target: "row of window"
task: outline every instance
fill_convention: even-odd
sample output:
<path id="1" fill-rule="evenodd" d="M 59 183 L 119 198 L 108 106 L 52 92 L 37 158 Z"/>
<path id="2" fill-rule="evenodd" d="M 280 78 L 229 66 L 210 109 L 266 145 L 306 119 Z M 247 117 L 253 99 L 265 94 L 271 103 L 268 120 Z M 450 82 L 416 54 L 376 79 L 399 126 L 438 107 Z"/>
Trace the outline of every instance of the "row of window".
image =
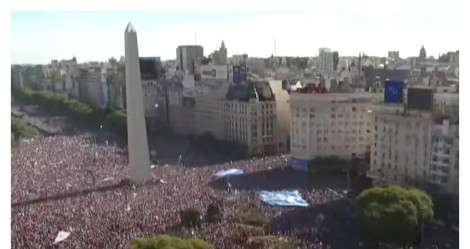
<path id="1" fill-rule="evenodd" d="M 334 106 L 329 109 L 333 112 L 338 111 L 343 112 L 347 112 L 350 110 L 353 112 L 367 112 L 367 108 L 363 107 L 354 107 L 356 106 L 351 107 L 341 106 L 343 107 Z M 311 112 L 309 113 L 315 112 L 315 108 L 297 108 L 296 107 L 295 112 L 300 112 L 304 113 Z"/>
<path id="2" fill-rule="evenodd" d="M 340 151 L 343 150 L 348 150 L 353 149 L 353 150 L 357 149 L 361 150 L 365 150 L 369 147 L 367 145 L 363 144 L 342 145 L 318 145 L 317 143 L 317 146 L 312 146 L 311 148 L 313 151 L 318 150 L 318 151 L 327 150 L 335 151 L 336 150 Z M 293 148 L 303 149 L 307 149 L 307 146 L 304 144 L 291 143 Z"/>

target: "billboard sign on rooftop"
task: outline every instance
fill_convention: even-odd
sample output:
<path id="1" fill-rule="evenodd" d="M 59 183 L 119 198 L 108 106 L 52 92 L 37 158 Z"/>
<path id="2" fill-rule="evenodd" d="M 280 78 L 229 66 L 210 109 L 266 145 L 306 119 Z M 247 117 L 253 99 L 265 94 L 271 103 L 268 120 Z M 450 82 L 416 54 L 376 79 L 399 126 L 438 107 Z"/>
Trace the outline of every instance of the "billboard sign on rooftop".
<path id="1" fill-rule="evenodd" d="M 408 88 L 407 95 L 407 108 L 411 110 L 433 111 L 433 91 L 432 89 L 420 88 Z"/>
<path id="2" fill-rule="evenodd" d="M 384 101 L 388 103 L 403 103 L 403 96 L 404 82 L 402 81 L 386 81 L 385 83 L 384 96 Z"/>

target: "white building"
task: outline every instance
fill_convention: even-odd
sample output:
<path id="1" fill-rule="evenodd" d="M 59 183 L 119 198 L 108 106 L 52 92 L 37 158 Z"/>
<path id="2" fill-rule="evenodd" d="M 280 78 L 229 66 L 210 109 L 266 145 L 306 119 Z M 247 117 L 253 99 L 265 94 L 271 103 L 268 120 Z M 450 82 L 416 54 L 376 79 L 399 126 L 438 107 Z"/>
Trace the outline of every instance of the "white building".
<path id="1" fill-rule="evenodd" d="M 437 186 L 444 191 L 454 194 L 459 194 L 459 125 L 451 123 L 447 118 L 434 124 L 431 156 L 432 156 L 431 160 L 429 182 Z"/>
<path id="2" fill-rule="evenodd" d="M 313 94 L 291 93 L 290 97 L 291 121 L 291 142 L 290 149 L 292 158 L 303 161 L 313 160 L 317 157 L 323 157 L 336 156 L 342 158 L 364 157 L 369 153 L 372 140 L 373 121 L 370 110 L 373 103 L 379 101 L 382 95 L 370 93 L 337 93 Z M 299 168 L 302 165 L 292 165 Z"/>
<path id="3" fill-rule="evenodd" d="M 437 187 L 438 190 L 458 194 L 459 159 L 459 137 L 458 124 L 453 124 L 447 119 L 436 122 L 431 112 L 421 111 L 404 111 L 403 104 L 380 104 L 373 109 L 374 123 L 374 138 L 371 153 L 371 163 L 367 175 L 377 182 L 386 182 L 399 184 Z"/>
<path id="4" fill-rule="evenodd" d="M 389 182 L 401 184 L 422 184 L 426 183 L 429 176 L 429 166 L 431 155 L 433 119 L 431 112 L 411 111 L 405 112 L 403 104 L 387 104 L 378 104 L 373 110 L 374 129 L 373 144 L 371 148 L 371 162 L 368 176 L 379 182 Z"/>
<path id="5" fill-rule="evenodd" d="M 333 72 L 334 70 L 334 65 L 333 54 L 329 48 L 322 48 L 320 49 L 319 50 L 319 58 L 318 73 L 323 75 L 327 75 Z"/>

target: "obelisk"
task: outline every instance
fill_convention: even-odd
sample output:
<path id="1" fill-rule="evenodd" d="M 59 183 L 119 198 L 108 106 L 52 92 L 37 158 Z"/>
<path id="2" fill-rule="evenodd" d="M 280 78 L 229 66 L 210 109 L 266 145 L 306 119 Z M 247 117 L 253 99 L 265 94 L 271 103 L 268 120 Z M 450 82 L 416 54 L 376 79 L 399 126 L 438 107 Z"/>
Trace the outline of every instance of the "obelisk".
<path id="1" fill-rule="evenodd" d="M 148 144 L 143 102 L 143 98 L 138 48 L 136 31 L 130 21 L 125 31 L 125 63 L 126 85 L 127 120 L 128 144 L 130 179 L 133 183 L 141 183 L 151 178 L 151 174 Z"/>

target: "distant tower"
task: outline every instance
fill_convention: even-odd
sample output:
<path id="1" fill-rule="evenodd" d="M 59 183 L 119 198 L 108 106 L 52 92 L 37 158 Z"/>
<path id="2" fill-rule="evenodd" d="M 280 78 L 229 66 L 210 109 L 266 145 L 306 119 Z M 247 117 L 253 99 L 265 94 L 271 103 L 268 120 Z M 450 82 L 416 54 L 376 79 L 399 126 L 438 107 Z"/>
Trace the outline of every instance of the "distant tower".
<path id="1" fill-rule="evenodd" d="M 137 183 L 143 182 L 151 178 L 149 152 L 143 103 L 143 95 L 142 90 L 140 66 L 136 31 L 131 23 L 129 23 L 125 31 L 125 65 L 126 85 L 127 93 L 126 95 L 127 111 L 128 147 L 130 178 L 132 182 Z"/>
<path id="2" fill-rule="evenodd" d="M 227 49 L 226 49 L 224 41 L 222 41 L 221 46 L 219 50 L 219 58 L 220 62 L 222 65 L 226 65 L 227 63 Z"/>
<path id="3" fill-rule="evenodd" d="M 425 51 L 424 45 L 423 45 L 420 51 L 419 55 L 419 59 L 424 60 L 427 58 L 426 53 L 426 49 Z"/>

